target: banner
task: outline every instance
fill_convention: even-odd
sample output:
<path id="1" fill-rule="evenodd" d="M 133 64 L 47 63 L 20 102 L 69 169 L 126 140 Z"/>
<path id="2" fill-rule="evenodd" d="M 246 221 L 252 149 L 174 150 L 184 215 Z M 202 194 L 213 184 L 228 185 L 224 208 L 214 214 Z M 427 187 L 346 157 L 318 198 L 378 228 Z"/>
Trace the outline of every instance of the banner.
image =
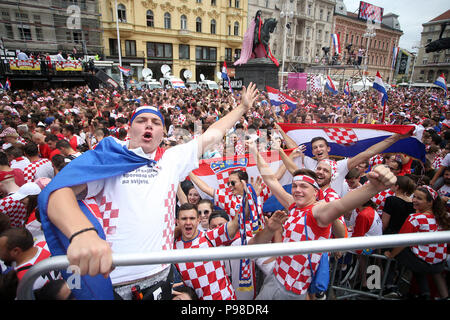
<path id="1" fill-rule="evenodd" d="M 296 90 L 305 91 L 307 90 L 307 74 L 305 73 L 289 73 L 288 76 L 288 89 L 292 89 Z"/>
<path id="2" fill-rule="evenodd" d="M 83 71 L 81 62 L 77 61 L 69 60 L 65 60 L 67 61 L 59 61 L 55 62 L 56 66 L 56 71 Z"/>
<path id="3" fill-rule="evenodd" d="M 9 60 L 10 70 L 26 70 L 39 71 L 40 69 L 40 62 L 41 61 L 32 59 L 24 60 L 12 59 L 14 60 Z"/>
<path id="4" fill-rule="evenodd" d="M 403 153 L 419 160 L 425 163 L 425 147 L 420 138 L 421 132 L 413 125 L 382 125 L 360 124 L 328 124 L 322 123 L 310 125 L 311 124 L 297 124 L 279 123 L 281 129 L 299 145 L 306 145 L 305 155 L 312 157 L 311 139 L 315 137 L 323 137 L 328 143 L 330 147 L 330 155 L 341 157 L 353 157 L 379 142 L 396 133 L 402 134 L 406 134 L 412 130 L 414 130 L 413 136 L 399 140 L 390 147 L 386 149 L 383 153 Z"/>

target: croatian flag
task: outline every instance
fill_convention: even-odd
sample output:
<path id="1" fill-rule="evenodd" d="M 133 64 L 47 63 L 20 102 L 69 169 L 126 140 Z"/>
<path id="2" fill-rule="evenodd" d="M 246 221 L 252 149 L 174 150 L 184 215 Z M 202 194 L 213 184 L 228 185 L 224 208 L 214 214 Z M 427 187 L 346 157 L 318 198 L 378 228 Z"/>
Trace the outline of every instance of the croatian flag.
<path id="1" fill-rule="evenodd" d="M 335 53 L 341 54 L 340 38 L 339 34 L 332 34 L 332 40 L 334 48 Z"/>
<path id="2" fill-rule="evenodd" d="M 7 78 L 5 83 L 4 88 L 6 90 L 10 90 L 11 88 L 11 83 L 9 79 L 10 78 Z"/>
<path id="3" fill-rule="evenodd" d="M 266 87 L 270 101 L 273 106 L 287 105 L 289 107 L 285 109 L 284 110 L 286 115 L 290 114 L 292 112 L 296 109 L 297 105 L 297 100 L 283 93 L 277 89 L 267 86 Z"/>
<path id="4" fill-rule="evenodd" d="M 380 74 L 377 70 L 377 74 L 373 83 L 373 88 L 382 94 L 381 104 L 384 106 L 385 106 L 387 101 L 388 101 L 388 95 L 382 79 Z"/>
<path id="5" fill-rule="evenodd" d="M 331 155 L 341 157 L 353 157 L 379 142 L 396 133 L 405 134 L 414 130 L 413 136 L 402 139 L 395 143 L 390 147 L 383 151 L 383 153 L 404 153 L 425 163 L 425 146 L 421 141 L 420 130 L 415 130 L 417 126 L 411 125 L 383 125 L 361 124 L 335 124 L 321 123 L 312 125 L 308 124 L 296 124 L 280 123 L 280 128 L 299 145 L 306 145 L 305 155 L 313 158 L 310 140 L 315 137 L 323 137 L 328 143 L 331 149 L 329 153 Z"/>
<path id="6" fill-rule="evenodd" d="M 437 80 L 433 83 L 443 89 L 445 93 L 445 96 L 447 96 L 447 87 L 445 78 L 443 73 L 436 79 Z"/>
<path id="7" fill-rule="evenodd" d="M 338 93 L 338 91 L 337 91 L 333 82 L 329 76 L 327 76 L 327 80 L 325 86 L 326 89 L 328 90 L 334 95 Z"/>
<path id="8" fill-rule="evenodd" d="M 230 91 L 233 92 L 231 85 L 231 82 L 229 77 L 228 74 L 226 62 L 225 60 L 222 68 L 222 79 L 226 80 L 228 82 L 228 86 Z"/>
<path id="9" fill-rule="evenodd" d="M 126 76 L 129 76 L 131 73 L 131 69 L 128 69 L 123 67 L 119 65 L 118 67 L 121 72 Z"/>
<path id="10" fill-rule="evenodd" d="M 391 68 L 393 69 L 395 66 L 397 59 L 399 51 L 399 47 L 393 47 L 393 56 Z"/>
<path id="11" fill-rule="evenodd" d="M 345 83 L 344 89 L 344 93 L 347 95 L 351 94 L 350 93 L 350 89 L 348 81 Z"/>

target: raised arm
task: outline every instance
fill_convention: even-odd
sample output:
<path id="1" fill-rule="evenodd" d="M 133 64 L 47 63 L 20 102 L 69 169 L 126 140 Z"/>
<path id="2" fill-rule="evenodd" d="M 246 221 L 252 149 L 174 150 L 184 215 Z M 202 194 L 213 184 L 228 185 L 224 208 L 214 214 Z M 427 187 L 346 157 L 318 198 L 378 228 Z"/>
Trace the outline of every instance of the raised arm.
<path id="1" fill-rule="evenodd" d="M 289 149 L 293 148 L 297 148 L 298 146 L 298 145 L 292 138 L 287 135 L 277 123 L 274 123 L 275 127 L 282 136 L 286 143 L 287 148 Z"/>
<path id="2" fill-rule="evenodd" d="M 319 202 L 312 210 L 314 216 L 318 222 L 319 226 L 324 227 L 331 223 L 343 214 L 362 205 L 378 193 L 391 187 L 397 181 L 395 176 L 385 165 L 380 165 L 373 169 L 367 176 L 370 182 L 348 193 L 341 199 L 331 202 Z"/>
<path id="3" fill-rule="evenodd" d="M 188 174 L 192 182 L 197 186 L 205 193 L 211 197 L 214 197 L 214 192 L 215 190 L 193 173 L 192 172 Z"/>
<path id="4" fill-rule="evenodd" d="M 347 164 L 349 171 L 355 167 L 359 164 L 363 162 L 380 153 L 398 141 L 404 138 L 411 136 L 411 133 L 403 135 L 399 134 L 395 134 L 376 144 L 370 147 L 364 151 L 353 157 L 349 159 Z"/>
<path id="5" fill-rule="evenodd" d="M 265 183 L 272 193 L 283 206 L 288 209 L 294 201 L 292 195 L 286 192 L 275 176 L 269 165 L 265 161 L 256 148 L 254 142 L 246 141 L 246 144 L 254 157 L 259 171 Z"/>
<path id="6" fill-rule="evenodd" d="M 248 88 L 243 87 L 242 94 L 241 103 L 240 105 L 218 121 L 214 123 L 199 137 L 198 152 L 198 157 L 200 158 L 205 150 L 216 143 L 220 142 L 220 141 L 230 128 L 232 128 L 236 122 L 238 122 L 242 115 L 244 115 L 248 110 L 254 103 L 256 99 L 258 94 L 258 90 L 255 84 L 250 83 Z"/>
<path id="7" fill-rule="evenodd" d="M 187 203 L 188 202 L 187 197 L 183 190 L 182 189 L 180 184 L 179 183 L 177 190 L 177 196 L 180 203 L 181 204 Z"/>

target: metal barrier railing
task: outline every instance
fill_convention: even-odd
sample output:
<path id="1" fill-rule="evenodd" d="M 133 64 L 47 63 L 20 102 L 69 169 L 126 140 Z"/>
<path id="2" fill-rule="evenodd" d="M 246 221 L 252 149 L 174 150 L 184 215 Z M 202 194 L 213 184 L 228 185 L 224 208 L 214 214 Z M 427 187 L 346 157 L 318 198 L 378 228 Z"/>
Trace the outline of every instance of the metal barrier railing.
<path id="1" fill-rule="evenodd" d="M 230 259 L 250 258 L 280 256 L 325 252 L 332 252 L 371 248 L 383 248 L 407 246 L 419 244 L 442 243 L 450 242 L 450 231 L 414 233 L 405 234 L 333 239 L 296 242 L 263 244 L 242 246 L 206 248 L 161 251 L 150 253 L 112 254 L 113 266 L 124 266 L 171 263 L 203 261 Z M 42 261 L 30 268 L 19 283 L 17 294 L 17 300 L 34 300 L 33 285 L 38 277 L 50 271 L 65 269 L 69 267 L 67 256 L 55 256 Z"/>

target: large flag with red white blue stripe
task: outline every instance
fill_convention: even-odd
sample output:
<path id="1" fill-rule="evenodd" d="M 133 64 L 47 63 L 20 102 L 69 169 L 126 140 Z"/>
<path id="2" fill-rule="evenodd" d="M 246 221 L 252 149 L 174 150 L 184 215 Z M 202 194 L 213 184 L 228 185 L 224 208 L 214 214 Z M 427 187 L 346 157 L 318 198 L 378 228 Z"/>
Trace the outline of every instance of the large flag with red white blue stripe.
<path id="1" fill-rule="evenodd" d="M 329 91 L 334 95 L 338 93 L 338 91 L 335 86 L 331 78 L 329 77 L 331 76 L 327 76 L 326 85 L 325 83 L 325 88 Z"/>
<path id="2" fill-rule="evenodd" d="M 341 54 L 340 38 L 339 34 L 332 34 L 332 39 L 334 50 L 335 53 L 340 54 Z"/>
<path id="3" fill-rule="evenodd" d="M 295 124 L 281 123 L 280 126 L 283 130 L 289 136 L 299 145 L 306 145 L 305 155 L 312 157 L 311 139 L 315 137 L 323 137 L 328 143 L 331 149 L 329 153 L 331 155 L 341 157 L 353 157 L 379 142 L 396 133 L 405 134 L 414 130 L 413 136 L 399 140 L 390 147 L 383 151 L 383 153 L 403 153 L 419 160 L 425 163 L 425 147 L 421 140 L 421 131 L 417 129 L 415 125 L 383 125 L 361 124 L 337 124 L 321 123 L 312 125 L 308 124 Z"/>
<path id="4" fill-rule="evenodd" d="M 123 75 L 128 76 L 131 74 L 131 69 L 128 69 L 123 67 L 119 65 L 118 67 L 119 69 L 123 74 Z"/>
<path id="5" fill-rule="evenodd" d="M 433 83 L 443 89 L 445 93 L 445 96 L 447 96 L 447 88 L 446 81 L 443 73 L 436 79 L 437 80 Z"/>

